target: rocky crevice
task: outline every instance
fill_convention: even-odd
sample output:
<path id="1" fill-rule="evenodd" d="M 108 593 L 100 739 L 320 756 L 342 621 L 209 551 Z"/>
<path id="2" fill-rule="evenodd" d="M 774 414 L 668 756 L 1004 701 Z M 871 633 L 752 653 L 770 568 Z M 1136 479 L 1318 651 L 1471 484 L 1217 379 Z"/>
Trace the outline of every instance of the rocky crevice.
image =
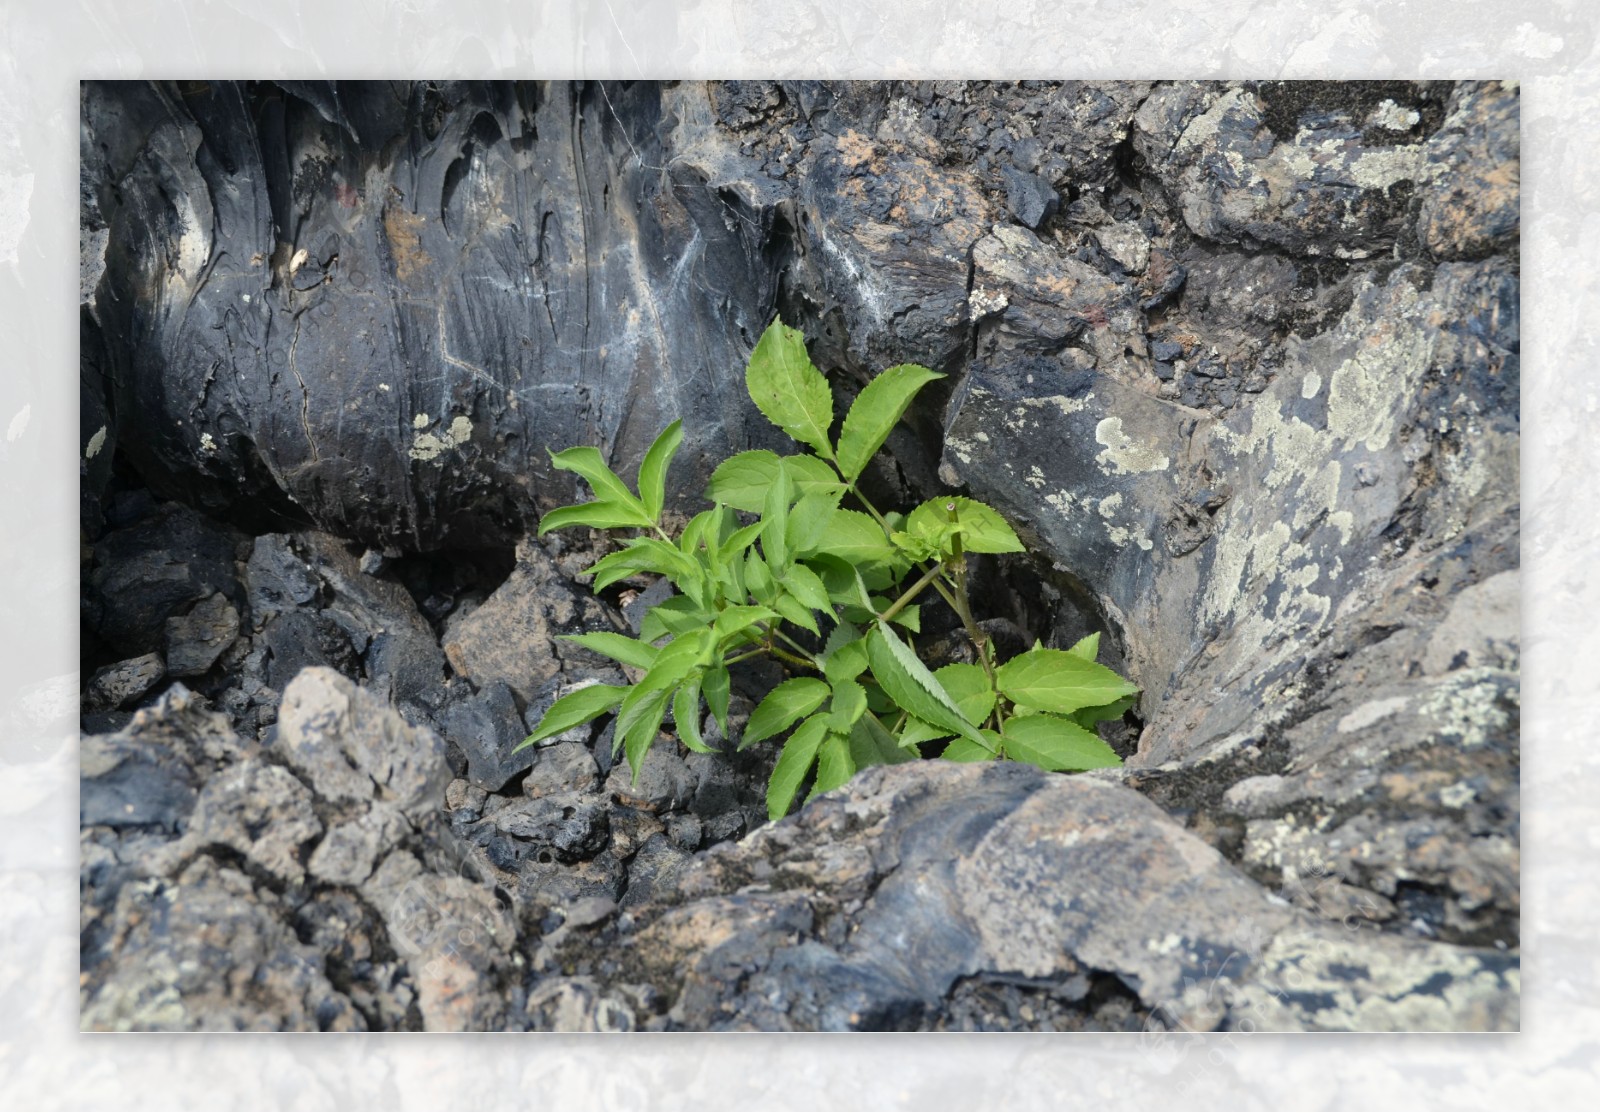
<path id="1" fill-rule="evenodd" d="M 1517 95 L 1506 83 L 728 83 L 551 85 L 91 84 L 84 95 L 84 656 L 85 1024 L 92 1027 L 1005 1027 L 1174 1024 L 1318 1027 L 1514 1027 L 1518 900 Z M 529 539 L 540 512 L 576 494 L 544 450 L 594 442 L 625 475 L 665 422 L 681 416 L 690 436 L 669 485 L 689 495 L 729 452 L 784 445 L 746 403 L 737 372 L 773 312 L 804 329 L 842 407 L 877 368 L 915 360 L 948 374 L 895 434 L 867 489 L 895 503 L 955 487 L 1000 507 L 1042 556 L 1033 568 L 991 569 L 995 616 L 1055 645 L 1095 628 L 1146 694 L 1117 741 L 1129 766 L 1099 780 L 1023 782 L 998 769 L 970 785 L 934 764 L 867 776 L 774 829 L 763 825 L 764 757 L 688 758 L 666 737 L 637 787 L 613 767 L 604 723 L 513 756 L 511 748 L 563 690 L 621 673 L 552 639 L 580 629 L 627 629 L 651 596 L 643 580 L 595 599 L 577 576 L 598 538 Z M 1136 857 L 1080 895 L 1108 918 L 1056 938 L 1076 819 L 1008 843 L 1040 797 L 1059 793 L 1185 862 L 1163 881 Z M 309 772 L 286 756 L 288 693 L 316 688 L 327 744 L 369 756 Z M 182 961 L 208 966 L 207 922 L 257 960 L 267 994 L 186 980 Z M 360 765 L 409 744 L 438 759 L 413 805 L 404 762 Z M 898 930 L 924 941 L 920 973 L 877 942 Z M 1003 908 L 1035 949 L 1011 953 L 988 920 Z M 465 921 L 476 943 L 446 955 L 427 948 Z M 734 704 L 745 715 L 773 678 L 750 672 Z M 990 851 L 1007 847 L 978 888 L 960 865 Z M 1247 937 L 1198 930 L 1227 907 Z M 1317 970 L 1315 994 L 1280 984 L 1289 968 Z M 932 799 L 955 834 L 930 835 Z"/>

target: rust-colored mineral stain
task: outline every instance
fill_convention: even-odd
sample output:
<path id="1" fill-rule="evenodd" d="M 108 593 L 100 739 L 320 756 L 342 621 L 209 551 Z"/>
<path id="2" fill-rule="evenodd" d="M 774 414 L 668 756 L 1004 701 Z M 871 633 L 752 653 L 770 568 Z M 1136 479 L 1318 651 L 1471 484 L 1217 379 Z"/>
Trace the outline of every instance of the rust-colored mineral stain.
<path id="1" fill-rule="evenodd" d="M 401 281 L 407 281 L 422 274 L 431 263 L 431 259 L 421 247 L 421 230 L 425 222 L 425 217 L 400 209 L 391 207 L 384 210 L 384 227 L 395 261 L 397 278 Z"/>

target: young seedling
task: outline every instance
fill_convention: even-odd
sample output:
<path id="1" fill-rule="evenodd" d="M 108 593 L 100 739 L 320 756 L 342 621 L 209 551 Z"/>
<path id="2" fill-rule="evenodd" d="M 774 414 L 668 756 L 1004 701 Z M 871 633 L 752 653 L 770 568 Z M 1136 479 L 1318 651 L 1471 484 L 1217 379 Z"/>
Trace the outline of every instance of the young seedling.
<path id="1" fill-rule="evenodd" d="M 623 545 L 590 567 L 595 592 L 641 572 L 667 577 L 677 593 L 647 611 L 637 639 L 614 633 L 573 634 L 566 639 L 644 672 L 634 685 L 591 685 L 555 701 L 523 747 L 613 712 L 616 742 L 636 776 L 671 707 L 680 740 L 693 751 L 711 752 L 699 732 L 703 703 L 727 736 L 731 665 L 760 655 L 779 661 L 794 674 L 770 691 L 749 716 L 739 749 L 787 734 L 767 791 L 771 818 L 786 815 L 809 775 L 814 795 L 844 785 L 858 769 L 934 755 L 953 761 L 1015 760 L 1059 772 L 1119 765 L 1121 760 L 1093 731 L 1098 722 L 1122 717 L 1139 689 L 1096 661 L 1098 633 L 1063 651 L 1035 646 L 1002 664 L 970 609 L 966 555 L 1021 552 L 1024 545 L 994 508 L 961 495 L 933 498 L 904 514 L 880 512 L 859 489 L 861 476 L 921 388 L 943 376 L 913 363 L 890 367 L 859 392 L 833 441 L 834 407 L 827 381 L 808 356 L 802 334 L 775 321 L 759 339 L 745 374 L 749 395 L 766 418 L 811 452 L 781 457 L 767 449 L 738 453 L 716 468 L 704 496 L 712 503 L 673 536 L 663 523 L 666 473 L 683 439 L 681 421 L 670 424 L 646 452 L 633 490 L 606 466 L 595 447 L 576 447 L 551 456 L 554 466 L 585 478 L 595 499 L 544 514 L 539 534 L 571 525 L 633 532 Z M 918 600 L 931 589 L 953 609 L 972 643 L 976 663 L 927 668 L 912 647 L 921 624 Z"/>

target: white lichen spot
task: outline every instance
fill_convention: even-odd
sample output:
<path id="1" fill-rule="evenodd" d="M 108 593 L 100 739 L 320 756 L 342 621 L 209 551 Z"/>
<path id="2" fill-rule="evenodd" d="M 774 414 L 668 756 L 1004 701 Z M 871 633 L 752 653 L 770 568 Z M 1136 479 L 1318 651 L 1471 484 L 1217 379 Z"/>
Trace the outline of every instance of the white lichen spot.
<path id="1" fill-rule="evenodd" d="M 1439 794 L 1440 802 L 1446 807 L 1454 809 L 1462 809 L 1476 799 L 1476 792 L 1469 784 L 1462 782 L 1443 789 Z"/>
<path id="2" fill-rule="evenodd" d="M 294 275 L 308 260 L 309 254 L 307 249 L 301 248 L 292 257 L 289 264 L 289 275 Z"/>
<path id="3" fill-rule="evenodd" d="M 1041 469 L 1036 465 L 1030 465 L 1029 473 L 1025 478 L 1025 482 L 1036 489 L 1042 489 L 1046 483 L 1046 479 Z"/>
<path id="4" fill-rule="evenodd" d="M 1407 706 L 1410 698 L 1402 696 L 1370 701 L 1359 706 L 1341 718 L 1336 729 L 1341 733 L 1348 733 L 1365 728 L 1397 713 Z"/>
<path id="5" fill-rule="evenodd" d="M 210 433 L 203 433 L 200 438 L 200 448 L 202 452 L 209 454 L 214 454 L 219 451 L 218 447 Z"/>
<path id="6" fill-rule="evenodd" d="M 1111 519 L 1122 503 L 1123 497 L 1121 493 L 1116 493 L 1100 500 L 1097 506 L 1098 511 L 1103 518 Z"/>
<path id="7" fill-rule="evenodd" d="M 1311 399 L 1317 396 L 1322 386 L 1322 376 L 1318 373 L 1313 371 L 1308 373 L 1302 383 L 1301 396 L 1306 399 Z"/>
<path id="8" fill-rule="evenodd" d="M 413 420 L 413 428 L 420 430 L 426 428 L 431 422 L 430 416 L 425 412 L 416 414 Z"/>
<path id="9" fill-rule="evenodd" d="M 975 320 L 1000 312 L 1010 304 L 1007 297 L 1002 291 L 990 291 L 980 287 L 975 287 L 969 297 L 970 317 Z"/>
<path id="10" fill-rule="evenodd" d="M 91 437 L 87 444 L 85 452 L 85 459 L 92 459 L 101 451 L 106 441 L 108 430 L 107 426 L 102 425 Z"/>
<path id="11" fill-rule="evenodd" d="M 447 429 L 436 434 L 419 431 L 408 454 L 413 460 L 426 461 L 435 459 L 448 449 L 459 447 L 469 441 L 473 430 L 472 422 L 464 414 L 454 418 Z M 412 424 L 420 431 L 427 423 L 427 415 L 419 414 Z"/>
<path id="12" fill-rule="evenodd" d="M 381 391 L 387 393 L 391 391 L 390 385 L 386 383 L 379 383 L 377 388 Z"/>
<path id="13" fill-rule="evenodd" d="M 246 293 L 241 295 L 242 301 L 247 305 L 252 303 L 252 298 L 250 294 Z"/>
<path id="14" fill-rule="evenodd" d="M 1109 417 L 1098 422 L 1095 432 L 1096 440 L 1104 448 L 1095 458 L 1107 475 L 1139 473 L 1166 470 L 1171 461 L 1153 445 L 1141 445 L 1123 431 L 1121 418 Z"/>
<path id="15" fill-rule="evenodd" d="M 1468 668 L 1451 673 L 1434 694 L 1420 707 L 1420 711 L 1434 720 L 1442 733 L 1457 736 L 1465 748 L 1477 748 L 1489 742 L 1492 736 L 1507 730 L 1511 721 L 1508 712 L 1500 706 L 1500 700 L 1513 698 L 1510 692 L 1503 691 L 1495 679 L 1502 674 L 1491 668 Z"/>
<path id="16" fill-rule="evenodd" d="M 1415 110 L 1397 105 L 1392 99 L 1384 99 L 1371 114 L 1368 119 L 1369 124 L 1389 130 L 1400 132 L 1408 131 L 1420 121 L 1420 113 Z"/>
<path id="17" fill-rule="evenodd" d="M 988 434 L 980 430 L 973 435 L 978 442 L 988 444 L 990 441 Z"/>

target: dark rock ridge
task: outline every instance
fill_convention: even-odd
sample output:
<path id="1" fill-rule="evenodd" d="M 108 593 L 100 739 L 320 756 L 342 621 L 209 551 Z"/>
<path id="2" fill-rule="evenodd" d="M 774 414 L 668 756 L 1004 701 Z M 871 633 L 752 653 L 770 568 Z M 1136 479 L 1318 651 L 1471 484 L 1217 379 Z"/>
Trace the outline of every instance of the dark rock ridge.
<path id="1" fill-rule="evenodd" d="M 1519 921 L 1519 94 L 1504 82 L 87 84 L 83 100 L 83 267 L 84 1025 L 99 1028 L 1411 1028 L 1515 1028 Z M 957 487 L 1002 509 L 1040 558 L 982 565 L 989 621 L 1015 639 L 1065 645 L 1091 628 L 1145 695 L 1117 736 L 1128 766 L 1088 780 L 923 763 L 872 772 L 769 829 L 760 797 L 773 754 L 690 755 L 665 733 L 636 785 L 614 766 L 604 721 L 515 754 L 512 747 L 561 693 L 626 675 L 557 636 L 630 626 L 652 594 L 643 577 L 595 598 L 578 575 L 603 541 L 574 532 L 533 540 L 539 513 L 580 493 L 545 450 L 596 443 L 627 478 L 661 425 L 682 416 L 689 438 L 669 481 L 686 512 L 710 467 L 732 450 L 788 445 L 748 404 L 740 375 L 751 345 L 775 313 L 804 330 L 842 408 L 875 370 L 912 360 L 943 370 L 864 482 L 896 503 Z M 737 677 L 733 734 L 775 676 Z"/>

